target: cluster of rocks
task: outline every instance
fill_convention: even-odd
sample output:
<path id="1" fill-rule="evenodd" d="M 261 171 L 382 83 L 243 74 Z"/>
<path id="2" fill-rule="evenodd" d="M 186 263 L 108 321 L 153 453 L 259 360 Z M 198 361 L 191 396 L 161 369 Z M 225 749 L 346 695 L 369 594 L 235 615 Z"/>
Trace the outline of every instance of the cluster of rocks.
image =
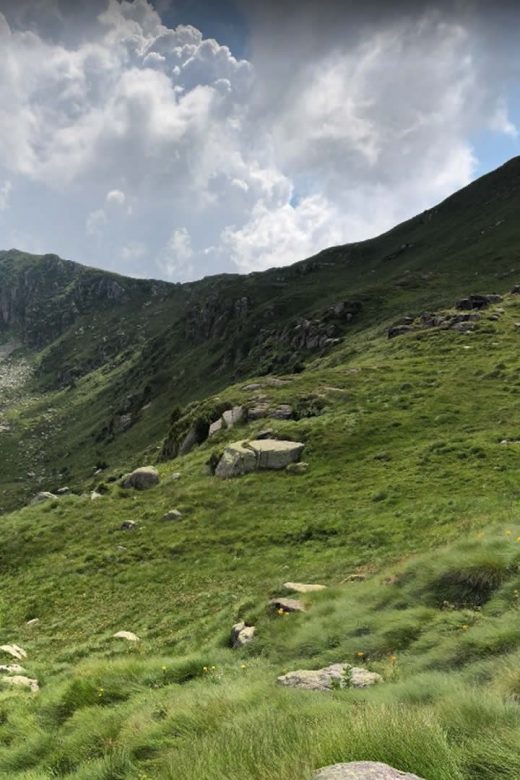
<path id="1" fill-rule="evenodd" d="M 38 680 L 27 676 L 26 669 L 19 664 L 15 663 L 14 664 L 0 665 L 0 671 L 2 674 L 0 681 L 4 684 L 13 687 L 18 687 L 25 688 L 34 693 L 38 692 L 39 688 Z M 18 661 L 22 661 L 27 658 L 27 652 L 22 648 L 15 644 L 5 644 L 0 647 L 0 652 L 8 655 Z"/>
<path id="2" fill-rule="evenodd" d="M 215 466 L 214 472 L 217 477 L 224 479 L 239 476 L 259 470 L 281 470 L 299 461 L 305 445 L 300 442 L 288 441 L 273 439 L 256 439 L 251 441 L 245 440 L 233 443 L 227 446 Z"/>
<path id="3" fill-rule="evenodd" d="M 424 312 L 415 317 L 407 316 L 396 322 L 388 329 L 387 334 L 390 339 L 412 332 L 435 328 L 447 330 L 452 330 L 464 333 L 473 330 L 475 324 L 480 318 L 480 312 L 484 309 L 503 300 L 502 296 L 496 294 L 478 295 L 474 294 L 458 300 L 455 304 L 456 313 Z M 490 316 L 494 319 L 498 319 L 502 311 L 497 311 L 495 315 Z"/>

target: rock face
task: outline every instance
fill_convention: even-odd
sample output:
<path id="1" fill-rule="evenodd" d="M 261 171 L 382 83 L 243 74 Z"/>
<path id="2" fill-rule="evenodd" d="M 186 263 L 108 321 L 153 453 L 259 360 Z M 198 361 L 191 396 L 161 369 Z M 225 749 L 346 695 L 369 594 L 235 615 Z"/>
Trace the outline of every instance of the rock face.
<path id="1" fill-rule="evenodd" d="M 232 626 L 231 637 L 231 644 L 234 649 L 240 648 L 250 643 L 254 638 L 256 632 L 256 628 L 250 625 L 246 625 L 244 622 L 240 622 Z"/>
<path id="2" fill-rule="evenodd" d="M 356 762 L 337 764 L 317 770 L 314 775 L 314 780 L 424 780 L 414 774 L 406 773 L 402 772 L 382 763 L 361 761 L 363 762 Z"/>
<path id="3" fill-rule="evenodd" d="M 50 492 L 46 491 L 41 491 L 31 500 L 31 504 L 37 504 L 49 500 L 53 499 L 57 499 L 56 495 Z"/>
<path id="4" fill-rule="evenodd" d="M 158 484 L 160 480 L 158 470 L 151 466 L 143 466 L 122 477 L 121 484 L 123 488 L 133 488 L 139 490 L 148 489 Z"/>
<path id="5" fill-rule="evenodd" d="M 305 593 L 321 591 L 327 588 L 326 586 L 319 584 L 309 584 L 294 582 L 284 582 L 283 587 L 287 590 L 305 594 Z"/>
<path id="6" fill-rule="evenodd" d="M 278 683 L 285 686 L 299 688 L 307 690 L 328 691 L 338 688 L 367 688 L 382 681 L 382 677 L 378 674 L 359 667 L 353 667 L 346 663 L 344 664 L 335 664 L 316 670 L 296 670 L 283 675 L 277 678 Z"/>
<path id="7" fill-rule="evenodd" d="M 226 448 L 216 468 L 215 473 L 219 478 L 228 478 L 243 475 L 258 470 L 271 469 L 278 470 L 283 469 L 291 463 L 298 461 L 304 448 L 304 444 L 297 442 L 268 439 L 245 441 L 233 443 Z"/>

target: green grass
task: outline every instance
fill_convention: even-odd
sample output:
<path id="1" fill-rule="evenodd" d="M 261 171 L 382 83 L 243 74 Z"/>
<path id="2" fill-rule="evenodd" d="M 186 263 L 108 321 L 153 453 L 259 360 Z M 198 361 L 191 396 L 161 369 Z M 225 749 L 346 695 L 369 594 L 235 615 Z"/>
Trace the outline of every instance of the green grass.
<path id="1" fill-rule="evenodd" d="M 53 336 L 37 353 L 29 341 L 2 364 L 0 419 L 12 428 L 1 432 L 0 643 L 14 642 L 27 649 L 26 672 L 40 681 L 37 695 L 0 685 L 0 777 L 21 779 L 146 780 L 311 780 L 314 768 L 341 761 L 377 759 L 430 780 L 517 780 L 520 775 L 520 439 L 519 296 L 507 295 L 503 303 L 484 312 L 472 335 L 442 330 L 425 330 L 387 341 L 383 330 L 400 314 L 451 305 L 462 293 L 506 291 L 518 277 L 517 165 L 515 160 L 504 170 L 374 241 L 330 250 L 295 267 L 242 277 L 220 277 L 151 294 L 150 283 L 128 282 L 129 300 L 122 306 L 105 306 L 87 295 L 81 315 L 59 333 L 53 307 L 40 309 L 42 333 Z M 230 441 L 253 436 L 264 428 L 305 443 L 306 474 L 257 473 L 224 482 L 210 476 L 205 463 Z M 296 420 L 262 420 L 220 433 L 185 457 L 161 461 L 164 445 L 231 404 L 253 404 L 259 393 L 275 404 L 292 404 Z M 338 347 L 324 355 L 295 351 L 285 336 L 300 317 L 321 317 L 328 306 L 343 298 L 363 301 L 364 311 Z M 323 694 L 277 687 L 276 676 L 297 668 L 317 668 L 330 663 L 361 664 L 381 674 L 385 682 L 367 690 L 345 689 Z M 66 277 L 58 296 L 62 309 L 100 273 L 49 260 L 47 278 L 36 262 L 36 279 L 44 286 Z M 327 590 L 305 596 L 305 614 L 278 616 L 266 607 L 287 580 L 324 583 Z M 143 493 L 120 489 L 117 476 L 144 462 L 158 463 L 161 485 Z M 230 627 L 240 618 L 258 626 L 255 642 L 240 651 L 229 648 Z M 73 494 L 36 506 L 23 506 L 35 492 L 68 484 Z M 36 260 L 8 255 L 0 258 L 3 281 L 18 269 L 29 275 Z M 141 639 L 136 645 L 112 638 L 117 630 L 135 631 Z M 248 297 L 249 315 L 236 323 L 234 302 Z M 129 410 L 136 418 L 128 432 L 117 431 L 117 420 Z M 285 367 L 284 384 L 272 385 L 266 371 Z M 162 516 L 173 507 L 182 511 L 182 519 L 168 523 Z M 120 530 L 125 519 L 137 522 L 135 531 Z M 102 489 L 103 498 L 91 502 L 89 491 Z M 245 389 L 254 381 L 263 384 L 258 392 Z M 353 573 L 366 576 L 363 582 L 348 581 Z M 303 360 L 304 372 L 290 370 Z"/>
<path id="2" fill-rule="evenodd" d="M 518 777 L 520 762 L 520 684 L 518 676 L 520 585 L 520 492 L 518 485 L 520 446 L 513 441 L 518 430 L 516 299 L 504 302 L 505 313 L 490 333 L 485 317 L 471 336 L 433 330 L 388 342 L 368 334 L 318 362 L 280 387 L 265 387 L 272 401 L 294 403 L 313 394 L 323 401 L 318 416 L 269 423 L 278 434 L 306 441 L 307 474 L 261 473 L 223 482 L 207 474 L 205 461 L 229 441 L 265 428 L 265 420 L 224 433 L 184 457 L 160 464 L 161 485 L 144 493 L 125 491 L 109 480 L 117 468 L 82 483 L 85 491 L 103 480 L 108 492 L 94 503 L 87 495 L 73 495 L 3 516 L 0 531 L 2 590 L 0 638 L 28 649 L 27 672 L 41 680 L 39 695 L 4 689 L 0 695 L 0 777 L 148 778 L 294 780 L 312 776 L 314 767 L 347 760 L 380 760 L 432 780 L 487 780 Z M 333 662 L 360 663 L 384 675 L 385 683 L 367 691 L 346 690 L 323 694 L 278 688 L 275 677 L 293 668 L 315 668 Z M 286 580 L 322 582 L 328 590 L 306 597 L 308 612 L 284 617 L 268 614 L 267 603 Z M 242 651 L 228 647 L 230 626 L 240 618 L 257 624 L 257 640 Z M 246 402 L 251 394 L 240 383 L 221 392 L 217 403 Z M 142 640 L 135 646 L 110 637 L 120 629 L 135 631 Z M 162 514 L 176 506 L 184 515 L 178 522 L 163 521 Z M 119 530 L 126 518 L 138 522 L 135 532 Z M 364 582 L 345 581 L 354 571 L 367 574 Z"/>

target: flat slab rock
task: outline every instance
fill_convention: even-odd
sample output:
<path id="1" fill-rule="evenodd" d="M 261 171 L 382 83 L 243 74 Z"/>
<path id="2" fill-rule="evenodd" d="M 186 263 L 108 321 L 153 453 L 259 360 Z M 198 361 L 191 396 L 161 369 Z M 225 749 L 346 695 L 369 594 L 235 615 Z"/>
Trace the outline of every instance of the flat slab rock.
<path id="1" fill-rule="evenodd" d="M 24 660 L 27 656 L 26 651 L 22 648 L 15 644 L 8 644 L 0 646 L 0 651 L 8 654 L 18 660 Z"/>
<path id="2" fill-rule="evenodd" d="M 122 639 L 132 642 L 139 642 L 139 637 L 132 632 L 123 630 L 119 631 L 113 635 L 113 638 Z"/>
<path id="3" fill-rule="evenodd" d="M 278 677 L 277 682 L 282 685 L 289 687 L 301 688 L 306 690 L 327 691 L 333 690 L 337 687 L 346 687 L 345 669 L 350 669 L 350 686 L 354 688 L 367 688 L 377 683 L 382 682 L 383 678 L 378 674 L 359 667 L 351 667 L 348 663 L 335 664 L 316 670 L 296 670 Z"/>
<path id="4" fill-rule="evenodd" d="M 327 767 L 317 770 L 314 776 L 314 780 L 424 780 L 415 774 L 405 773 L 395 769 L 383 763 L 362 761 L 338 764 Z"/>
<path id="5" fill-rule="evenodd" d="M 326 589 L 326 586 L 319 584 L 310 584 L 294 582 L 284 582 L 283 586 L 286 590 L 303 594 L 313 592 L 321 591 Z"/>
<path id="6" fill-rule="evenodd" d="M 305 607 L 301 601 L 294 599 L 279 597 L 270 600 L 269 605 L 273 610 L 282 610 L 289 613 L 292 612 L 306 612 Z"/>
<path id="7" fill-rule="evenodd" d="M 16 675 L 11 677 L 6 676 L 2 677 L 2 682 L 14 687 L 20 687 L 29 689 L 31 692 L 35 693 L 39 691 L 39 684 L 37 680 L 32 678 L 27 677 L 22 675 Z"/>
<path id="8" fill-rule="evenodd" d="M 305 445 L 300 442 L 272 439 L 259 439 L 261 440 L 242 441 L 231 444 L 226 448 L 216 468 L 215 475 L 221 478 L 227 478 L 239 476 L 259 470 L 269 469 L 280 470 L 299 460 Z"/>

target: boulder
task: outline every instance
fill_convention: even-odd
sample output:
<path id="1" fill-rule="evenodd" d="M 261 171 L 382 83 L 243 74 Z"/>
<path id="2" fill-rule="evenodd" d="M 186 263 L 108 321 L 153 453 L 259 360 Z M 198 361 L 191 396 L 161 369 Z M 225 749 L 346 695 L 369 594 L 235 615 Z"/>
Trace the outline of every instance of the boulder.
<path id="1" fill-rule="evenodd" d="M 215 475 L 221 478 L 227 478 L 239 476 L 255 471 L 257 468 L 257 461 L 255 452 L 249 446 L 248 442 L 238 442 L 227 446 L 214 471 Z"/>
<path id="2" fill-rule="evenodd" d="M 314 775 L 314 780 L 421 780 L 423 779 L 414 774 L 402 772 L 382 763 L 361 761 L 333 765 L 317 770 Z"/>
<path id="3" fill-rule="evenodd" d="M 7 676 L 2 677 L 2 682 L 12 686 L 19 687 L 24 687 L 30 689 L 33 693 L 38 692 L 39 688 L 38 680 L 20 675 L 16 675 L 11 677 Z"/>
<path id="4" fill-rule="evenodd" d="M 103 498 L 103 495 L 97 491 L 96 490 L 92 490 L 90 494 L 90 499 L 93 501 Z"/>
<path id="5" fill-rule="evenodd" d="M 120 526 L 120 530 L 135 530 L 137 526 L 136 521 L 127 520 L 122 522 Z"/>
<path id="6" fill-rule="evenodd" d="M 60 496 L 69 494 L 70 492 L 70 488 L 68 487 L 61 487 L 56 491 L 56 495 Z"/>
<path id="7" fill-rule="evenodd" d="M 47 491 L 40 491 L 31 501 L 32 505 L 40 503 L 49 500 L 58 498 L 55 494 Z"/>
<path id="8" fill-rule="evenodd" d="M 382 677 L 378 674 L 359 667 L 353 667 L 347 663 L 331 665 L 317 670 L 296 670 L 283 675 L 277 678 L 278 683 L 285 686 L 318 691 L 329 691 L 338 688 L 367 688 L 382 681 Z"/>
<path id="9" fill-rule="evenodd" d="M 173 509 L 168 511 L 163 515 L 163 519 L 166 520 L 172 521 L 173 520 L 178 520 L 182 518 L 183 516 L 182 512 L 176 509 Z"/>
<path id="10" fill-rule="evenodd" d="M 503 300 L 502 296 L 495 294 L 480 295 L 478 294 L 472 294 L 465 298 L 458 300 L 455 305 L 455 308 L 459 310 L 471 310 L 475 309 L 479 310 L 487 307 L 492 304 L 501 302 Z"/>
<path id="11" fill-rule="evenodd" d="M 290 591 L 304 594 L 307 593 L 321 591 L 327 588 L 326 586 L 319 584 L 310 584 L 294 582 L 286 582 L 282 585 L 285 589 Z"/>
<path id="12" fill-rule="evenodd" d="M 220 431 L 223 427 L 224 423 L 222 418 L 220 418 L 214 422 L 210 424 L 208 433 L 208 437 L 211 437 Z"/>
<path id="13" fill-rule="evenodd" d="M 121 480 L 121 484 L 123 488 L 133 488 L 139 490 L 148 489 L 158 484 L 160 480 L 158 470 L 151 466 L 145 466 L 136 469 L 128 474 L 124 475 Z"/>
<path id="14" fill-rule="evenodd" d="M 139 637 L 132 632 L 123 630 L 114 634 L 112 638 L 124 639 L 131 642 L 139 642 Z"/>
<path id="15" fill-rule="evenodd" d="M 223 412 L 222 419 L 227 428 L 231 428 L 235 425 L 239 423 L 244 419 L 245 413 L 244 407 L 240 406 L 235 406 L 231 409 Z"/>
<path id="16" fill-rule="evenodd" d="M 280 597 L 269 600 L 269 605 L 271 609 L 276 611 L 281 610 L 288 613 L 299 612 L 305 612 L 305 607 L 300 600 Z"/>
<path id="17" fill-rule="evenodd" d="M 247 417 L 249 421 L 253 421 L 267 417 L 270 410 L 270 404 L 267 402 L 260 402 L 255 405 L 248 408 Z"/>
<path id="18" fill-rule="evenodd" d="M 234 649 L 240 648 L 250 643 L 254 638 L 256 631 L 255 626 L 247 625 L 243 621 L 233 625 L 231 633 L 231 644 Z"/>
<path id="19" fill-rule="evenodd" d="M 181 443 L 179 449 L 179 455 L 185 455 L 189 453 L 195 446 L 199 444 L 199 438 L 196 429 L 190 429 Z"/>
<path id="20" fill-rule="evenodd" d="M 299 461 L 300 457 L 305 445 L 300 442 L 289 441 L 273 439 L 263 439 L 248 442 L 256 455 L 259 469 L 273 469 L 277 470 L 286 468 L 289 464 Z"/>
<path id="21" fill-rule="evenodd" d="M 0 646 L 0 651 L 10 655 L 18 660 L 22 660 L 27 657 L 26 651 L 22 648 L 14 644 L 7 644 Z"/>
<path id="22" fill-rule="evenodd" d="M 269 417 L 273 419 L 287 420 L 293 418 L 293 408 L 288 404 L 281 404 L 269 413 Z"/>

